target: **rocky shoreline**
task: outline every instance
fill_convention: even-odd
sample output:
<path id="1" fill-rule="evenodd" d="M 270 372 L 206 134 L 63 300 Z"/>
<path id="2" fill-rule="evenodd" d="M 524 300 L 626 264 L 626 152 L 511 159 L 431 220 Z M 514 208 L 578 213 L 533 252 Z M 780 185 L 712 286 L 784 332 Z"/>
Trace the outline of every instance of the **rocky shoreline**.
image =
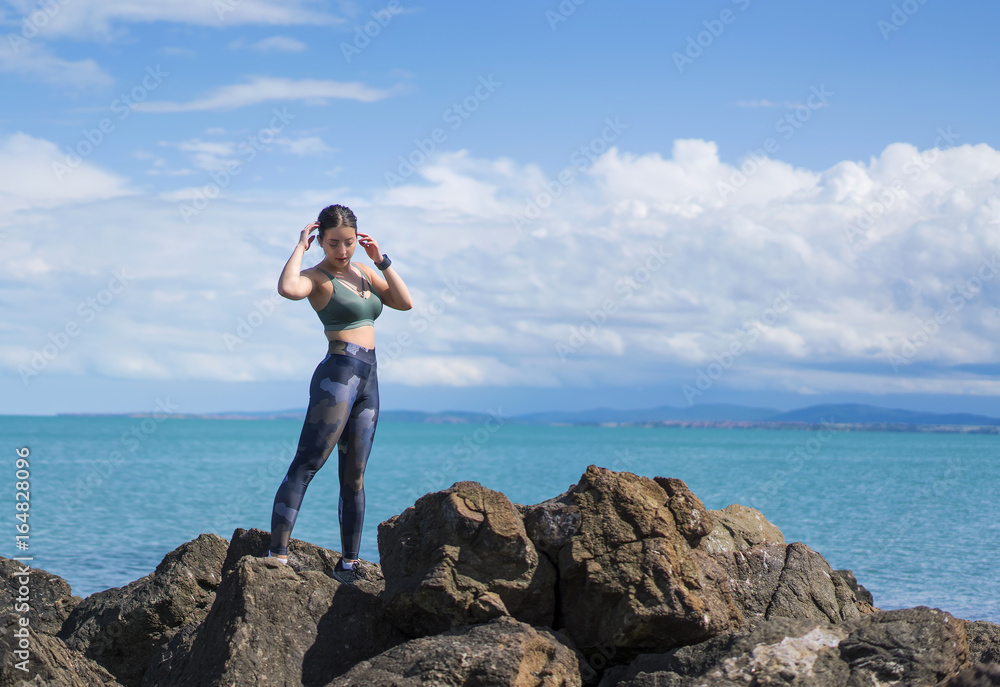
<path id="1" fill-rule="evenodd" d="M 268 531 L 237 529 L 230 540 L 206 533 L 168 553 L 154 572 L 125 586 L 77 598 L 63 579 L 40 570 L 30 570 L 31 614 L 15 613 L 22 563 L 0 557 L 4 581 L 0 619 L 1 686 L 115 687 L 266 685 L 317 687 L 462 686 L 671 687 L 771 685 L 940 685 L 944 687 L 1000 685 L 1000 626 L 982 621 L 969 622 L 928 606 L 883 612 L 849 571 L 834 571 L 820 554 L 800 542 L 786 543 L 781 531 L 756 510 L 738 505 L 710 512 L 680 479 L 642 477 L 592 466 L 566 492 L 537 505 L 512 504 L 504 495 L 468 481 L 421 497 L 414 505 L 378 526 L 379 564 L 363 562 L 363 579 L 349 587 L 329 575 L 340 554 L 293 538 L 287 567 L 267 557 Z M 29 637 L 19 630 L 28 617 Z"/>

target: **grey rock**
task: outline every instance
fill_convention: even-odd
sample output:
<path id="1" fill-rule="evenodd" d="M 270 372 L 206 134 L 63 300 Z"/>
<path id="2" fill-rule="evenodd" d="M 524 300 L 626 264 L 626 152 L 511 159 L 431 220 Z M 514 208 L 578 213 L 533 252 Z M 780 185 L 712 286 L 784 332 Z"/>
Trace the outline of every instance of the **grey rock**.
<path id="1" fill-rule="evenodd" d="M 777 587 L 765 614 L 766 618 L 780 617 L 809 618 L 837 622 L 861 616 L 854 594 L 842 578 L 834 575 L 827 561 L 818 553 L 799 541 L 786 546 L 786 555 L 783 569 Z"/>
<path id="2" fill-rule="evenodd" d="M 539 554 L 526 532 L 520 513 L 504 494 L 487 489 L 476 482 L 458 482 L 448 489 L 424 495 L 411 507 L 379 525 L 378 542 L 385 582 L 384 597 L 391 617 L 398 628 L 412 637 L 439 633 L 454 627 L 482 623 L 499 616 L 509 615 L 530 624 L 552 626 L 555 607 L 555 570 L 549 560 Z"/>
<path id="3" fill-rule="evenodd" d="M 1000 687 L 1000 664 L 994 663 L 982 665 L 977 665 L 966 669 L 949 679 L 942 687 Z"/>
<path id="4" fill-rule="evenodd" d="M 97 663 L 69 649 L 61 639 L 45 632 L 35 634 L 31 632 L 31 625 L 28 626 L 29 638 L 19 638 L 14 634 L 24 629 L 20 623 L 20 614 L 6 613 L 0 617 L 0 657 L 2 668 L 0 672 L 0 687 L 120 687 L 114 676 Z M 20 643 L 24 639 L 29 643 L 24 649 Z"/>
<path id="5" fill-rule="evenodd" d="M 0 586 L 0 612 L 13 611 L 16 605 L 27 603 L 30 609 L 28 613 L 31 630 L 37 633 L 56 634 L 73 609 L 82 601 L 81 597 L 72 594 L 71 587 L 63 578 L 38 568 L 31 568 L 30 564 L 0 557 L 0 575 L 2 579 Z M 29 600 L 18 602 L 21 586 L 28 586 Z"/>
<path id="6" fill-rule="evenodd" d="M 738 550 L 722 550 L 713 555 L 727 572 L 731 589 L 744 617 L 744 626 L 751 628 L 761 620 L 779 617 L 806 618 L 836 622 L 857 618 L 874 611 L 870 605 L 858 601 L 846 580 L 840 575 L 834 574 L 827 561 L 817 552 L 798 541 L 788 545 L 759 545 Z"/>
<path id="7" fill-rule="evenodd" d="M 411 640 L 357 665 L 344 675 L 330 683 L 329 687 L 498 687 L 579 687 L 581 683 L 578 659 L 565 636 L 503 616 L 484 624 L 453 629 L 438 635 Z"/>
<path id="8" fill-rule="evenodd" d="M 378 586 L 362 578 L 354 586 L 342 584 L 325 573 L 312 570 L 298 571 L 273 559 L 242 556 L 224 578 L 209 613 L 199 625 L 189 625 L 149 663 L 143 687 L 213 687 L 217 685 L 249 685 L 295 687 L 324 685 L 359 662 L 406 640 L 386 619 L 384 606 L 378 595 Z"/>
<path id="9" fill-rule="evenodd" d="M 213 534 L 203 534 L 166 555 L 154 572 L 121 588 L 113 588 L 90 595 L 76 606 L 67 618 L 57 636 L 65 642 L 68 648 L 96 661 L 109 671 L 126 687 L 138 687 L 151 658 L 181 626 L 205 617 L 221 581 L 221 569 L 228 544 L 226 540 Z"/>
<path id="10" fill-rule="evenodd" d="M 967 635 L 970 655 L 969 660 L 974 664 L 1000 663 L 1000 625 L 984 621 L 965 621 L 965 628 Z"/>
<path id="11" fill-rule="evenodd" d="M 302 540 L 290 538 L 288 546 L 288 565 L 297 572 L 313 571 L 330 574 L 342 556 L 339 551 L 324 548 Z M 255 528 L 248 529 L 237 528 L 234 532 L 223 565 L 223 576 L 232 570 L 243 556 L 268 557 L 270 544 L 270 532 Z M 384 579 L 379 564 L 362 560 L 362 575 L 370 582 L 379 586 L 384 586 Z"/>
<path id="12" fill-rule="evenodd" d="M 699 644 L 679 648 L 665 654 L 639 656 L 625 670 L 619 669 L 606 675 L 599 687 L 611 687 L 616 684 L 638 687 L 658 685 L 715 685 L 731 687 L 748 685 L 796 685 L 813 687 L 842 685 L 850 671 L 839 656 L 838 643 L 849 634 L 845 627 L 818 620 L 777 618 L 761 622 L 752 632 L 729 633 Z"/>
<path id="13" fill-rule="evenodd" d="M 840 570 L 834 570 L 833 574 L 841 578 L 848 586 L 852 591 L 859 602 L 871 606 L 874 610 L 874 598 L 870 591 L 858 582 L 852 570 L 842 569 Z"/>
<path id="14" fill-rule="evenodd" d="M 753 547 L 785 544 L 785 539 L 779 528 L 768 521 L 760 511 L 738 504 L 733 504 L 724 509 L 708 511 L 712 519 L 713 527 L 701 542 L 701 546 L 706 552 L 712 553 L 740 551 Z"/>
<path id="15" fill-rule="evenodd" d="M 852 632 L 840 645 L 841 658 L 849 665 L 851 672 L 847 687 L 858 687 L 884 683 L 904 686 L 933 685 L 956 673 L 966 665 L 969 653 L 964 623 L 943 611 L 922 606 L 915 608 L 880 612 L 866 616 L 852 623 Z"/>

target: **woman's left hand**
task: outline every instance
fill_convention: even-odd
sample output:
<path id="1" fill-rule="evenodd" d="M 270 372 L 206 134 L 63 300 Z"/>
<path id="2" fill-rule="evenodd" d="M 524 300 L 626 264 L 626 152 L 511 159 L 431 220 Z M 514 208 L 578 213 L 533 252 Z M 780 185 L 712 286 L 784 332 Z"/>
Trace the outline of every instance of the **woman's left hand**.
<path id="1" fill-rule="evenodd" d="M 382 262 L 382 254 L 380 249 L 376 240 L 369 235 L 364 233 L 358 232 L 358 238 L 359 242 L 364 248 L 369 258 L 375 263 Z"/>

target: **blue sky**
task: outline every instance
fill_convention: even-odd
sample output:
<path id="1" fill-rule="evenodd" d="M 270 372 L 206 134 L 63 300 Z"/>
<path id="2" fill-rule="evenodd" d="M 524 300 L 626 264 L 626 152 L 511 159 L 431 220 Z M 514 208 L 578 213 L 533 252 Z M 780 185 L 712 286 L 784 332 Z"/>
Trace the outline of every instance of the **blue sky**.
<path id="1" fill-rule="evenodd" d="M 0 413 L 144 411 L 168 396 L 184 413 L 304 407 L 308 378 L 324 352 L 321 325 L 306 303 L 277 298 L 275 283 L 301 229 L 326 204 L 345 203 L 390 256 L 416 301 L 409 313 L 386 309 L 375 325 L 383 409 L 540 410 L 724 402 L 787 408 L 838 400 L 1000 415 L 1000 155 L 998 151 L 996 5 L 988 2 L 845 2 L 831 5 L 745 0 L 690 4 L 574 2 L 424 5 L 411 2 L 284 2 L 269 0 L 183 0 L 139 5 L 119 0 L 1 2 L 0 221 Z"/>

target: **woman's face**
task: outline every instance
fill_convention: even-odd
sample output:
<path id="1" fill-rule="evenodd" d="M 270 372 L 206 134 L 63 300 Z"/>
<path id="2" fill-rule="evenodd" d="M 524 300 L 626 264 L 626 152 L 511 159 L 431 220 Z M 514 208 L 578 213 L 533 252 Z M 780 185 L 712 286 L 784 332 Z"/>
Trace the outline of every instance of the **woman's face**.
<path id="1" fill-rule="evenodd" d="M 323 233 L 321 244 L 328 261 L 339 269 L 345 269 L 354 253 L 357 243 L 356 231 L 353 227 L 342 226 L 337 228 L 328 228 Z"/>

